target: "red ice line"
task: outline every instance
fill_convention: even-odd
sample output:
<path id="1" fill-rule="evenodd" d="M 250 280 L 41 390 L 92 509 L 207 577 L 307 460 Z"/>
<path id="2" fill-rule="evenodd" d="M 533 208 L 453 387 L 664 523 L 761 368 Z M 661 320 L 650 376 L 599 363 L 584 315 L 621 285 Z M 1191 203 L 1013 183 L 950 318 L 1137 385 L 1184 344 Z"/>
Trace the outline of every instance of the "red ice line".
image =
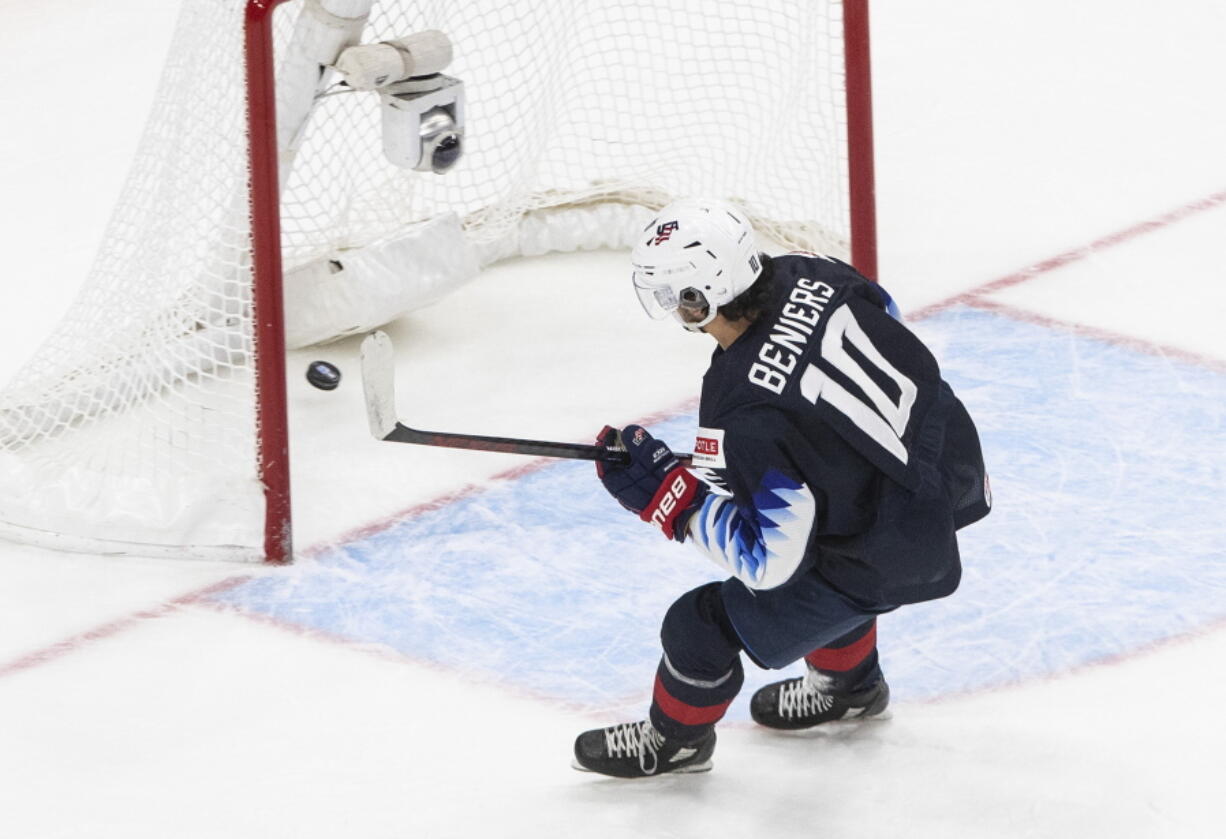
<path id="1" fill-rule="evenodd" d="M 1123 335 L 1078 324 L 1064 322 L 987 300 L 987 295 L 1017 285 L 1106 249 L 1172 225 L 1199 213 L 1226 204 L 1226 190 L 1222 190 L 1166 213 L 1060 254 L 908 314 L 910 320 L 923 319 L 959 304 L 987 310 L 1006 316 L 1101 339 L 1135 349 L 1202 365 L 1213 369 L 1226 370 L 1226 362 Z M 211 595 L 234 588 L 248 579 L 249 575 L 238 575 L 182 595 L 153 608 L 136 612 L 0 665 L 0 679 L 58 659 L 94 642 L 115 636 L 147 620 L 164 617 L 187 605 L 208 604 Z M 470 485 L 353 530 L 336 539 L 307 548 L 302 555 L 309 557 L 317 556 L 337 546 L 375 534 L 416 516 L 445 507 L 482 491 L 481 485 Z M 492 476 L 489 482 L 511 480 L 542 469 L 553 460 L 541 458 Z M 640 420 L 638 424 L 649 425 L 694 409 L 698 400 L 690 399 L 680 405 Z M 1167 639 L 1171 644 L 1198 637 L 1226 624 L 1220 623 Z M 309 637 L 336 639 L 326 633 L 302 632 Z M 289 627 L 285 622 L 269 620 L 274 626 Z M 1116 663 L 1122 656 L 1098 663 Z M 1143 649 L 1129 654 L 1129 658 L 1148 650 Z M 1147 649 L 1161 649 L 1166 642 Z"/>
<path id="2" fill-rule="evenodd" d="M 959 304 L 975 306 L 981 304 L 987 295 L 1021 284 L 1043 274 L 1081 260 L 1096 253 L 1126 242 L 1143 235 L 1163 229 L 1204 211 L 1213 209 L 1226 202 L 1226 190 L 1221 190 L 1156 217 L 1095 240 L 1090 243 L 1033 264 L 1018 271 L 976 287 L 947 299 L 907 314 L 908 319 L 922 319 Z"/>
<path id="3" fill-rule="evenodd" d="M 77 650 L 93 642 L 112 637 L 136 626 L 145 620 L 159 618 L 174 612 L 180 607 L 206 601 L 210 596 L 232 589 L 249 578 L 244 575 L 231 577 L 185 594 L 150 609 L 138 611 L 38 650 L 4 664 L 0 664 L 0 678 L 52 661 Z"/>
<path id="4" fill-rule="evenodd" d="M 965 305 L 1013 319 L 1094 339 L 1136 351 L 1197 365 L 1220 372 L 1226 372 L 1226 360 L 1203 355 L 1179 348 L 1103 329 L 1041 315 L 1016 307 L 980 298 L 971 298 Z"/>

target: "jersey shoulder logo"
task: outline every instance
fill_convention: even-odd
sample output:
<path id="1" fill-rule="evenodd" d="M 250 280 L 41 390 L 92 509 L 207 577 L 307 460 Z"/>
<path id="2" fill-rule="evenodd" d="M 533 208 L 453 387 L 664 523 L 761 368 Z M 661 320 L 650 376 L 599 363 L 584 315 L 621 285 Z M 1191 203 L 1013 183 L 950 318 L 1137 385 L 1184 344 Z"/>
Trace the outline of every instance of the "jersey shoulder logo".
<path id="1" fill-rule="evenodd" d="M 724 447 L 724 429 L 698 428 L 693 455 L 693 464 L 698 467 L 717 469 L 726 469 L 726 461 Z"/>

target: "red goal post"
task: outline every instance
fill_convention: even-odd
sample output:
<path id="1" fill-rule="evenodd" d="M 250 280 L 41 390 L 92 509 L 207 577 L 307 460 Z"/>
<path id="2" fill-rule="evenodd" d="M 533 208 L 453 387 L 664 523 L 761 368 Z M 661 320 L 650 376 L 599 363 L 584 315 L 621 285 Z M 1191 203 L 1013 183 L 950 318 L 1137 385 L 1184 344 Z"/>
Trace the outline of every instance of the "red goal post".
<path id="1" fill-rule="evenodd" d="M 279 159 L 277 133 L 273 9 L 286 0 L 249 0 L 244 25 L 247 91 L 247 133 L 249 152 L 253 287 L 255 373 L 260 479 L 263 488 L 266 525 L 263 544 L 265 561 L 274 565 L 292 562 L 292 523 L 285 357 L 284 304 L 280 220 Z"/>
<path id="2" fill-rule="evenodd" d="M 872 99 L 870 33 L 868 0 L 844 0 L 843 20 L 848 159 L 850 255 L 852 263 L 864 275 L 874 280 L 878 279 L 874 151 Z"/>

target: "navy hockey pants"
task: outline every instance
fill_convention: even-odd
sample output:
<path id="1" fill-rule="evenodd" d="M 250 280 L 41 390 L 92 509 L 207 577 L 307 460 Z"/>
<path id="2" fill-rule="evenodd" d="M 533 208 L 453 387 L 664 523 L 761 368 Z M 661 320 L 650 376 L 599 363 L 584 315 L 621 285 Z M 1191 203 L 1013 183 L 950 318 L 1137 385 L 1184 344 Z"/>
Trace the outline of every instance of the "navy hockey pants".
<path id="1" fill-rule="evenodd" d="M 759 667 L 776 670 L 802 659 L 831 679 L 833 690 L 859 690 L 880 678 L 876 645 L 876 615 L 891 609 L 866 610 L 830 587 L 814 572 L 784 588 L 753 592 L 737 579 L 707 584 L 682 595 L 667 612 L 661 630 L 663 653 L 657 672 L 650 715 L 654 727 L 668 738 L 694 740 L 703 736 L 722 717 L 743 684 L 743 670 L 739 654 L 742 648 Z"/>

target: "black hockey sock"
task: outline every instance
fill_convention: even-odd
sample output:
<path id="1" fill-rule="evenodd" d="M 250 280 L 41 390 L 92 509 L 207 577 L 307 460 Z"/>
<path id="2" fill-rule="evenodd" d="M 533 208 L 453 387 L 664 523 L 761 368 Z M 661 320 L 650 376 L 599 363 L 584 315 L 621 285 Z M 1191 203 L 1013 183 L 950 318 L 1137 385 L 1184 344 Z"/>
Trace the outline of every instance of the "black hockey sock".
<path id="1" fill-rule="evenodd" d="M 664 652 L 657 670 L 650 716 L 654 727 L 667 738 L 689 742 L 701 739 L 722 716 L 742 686 L 744 675 L 740 657 L 740 646 L 724 611 L 718 582 L 702 586 L 683 595 L 670 607 L 661 627 L 661 639 Z"/>

